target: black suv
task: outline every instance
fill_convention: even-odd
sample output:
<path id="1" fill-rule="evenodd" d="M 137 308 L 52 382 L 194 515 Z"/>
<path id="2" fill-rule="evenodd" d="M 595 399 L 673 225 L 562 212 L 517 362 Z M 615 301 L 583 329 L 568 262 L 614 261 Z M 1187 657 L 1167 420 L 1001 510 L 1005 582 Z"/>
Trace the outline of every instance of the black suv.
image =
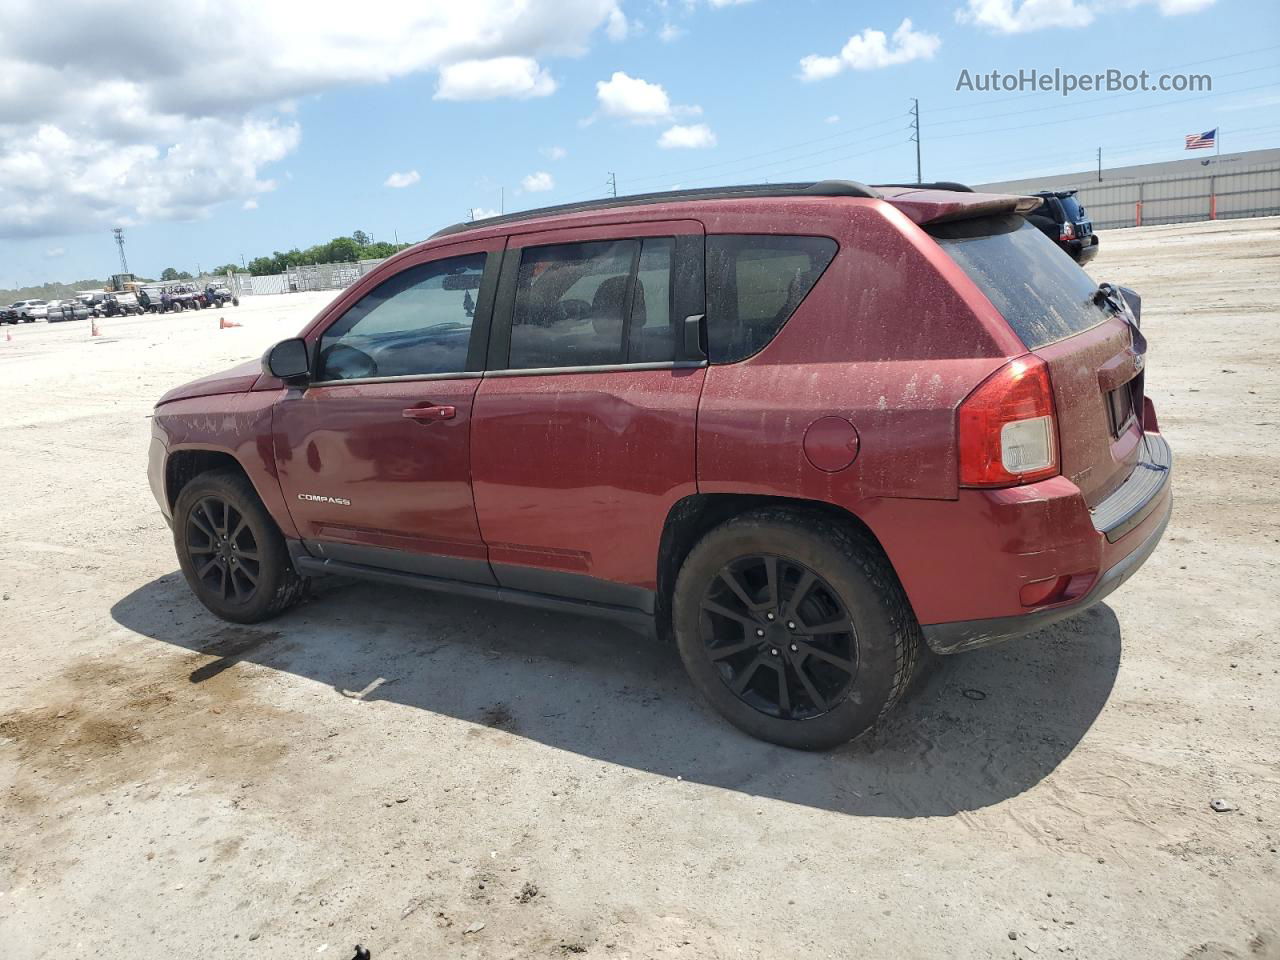
<path id="1" fill-rule="evenodd" d="M 1043 199 L 1043 205 L 1026 216 L 1027 220 L 1043 232 L 1080 265 L 1088 264 L 1097 254 L 1099 242 L 1084 208 L 1077 199 L 1075 190 L 1061 191 L 1042 191 L 1032 194 Z"/>

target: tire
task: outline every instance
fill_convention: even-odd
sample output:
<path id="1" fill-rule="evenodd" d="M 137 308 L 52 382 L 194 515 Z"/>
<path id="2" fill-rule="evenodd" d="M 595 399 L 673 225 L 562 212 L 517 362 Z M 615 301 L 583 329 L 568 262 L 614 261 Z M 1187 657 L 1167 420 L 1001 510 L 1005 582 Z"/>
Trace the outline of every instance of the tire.
<path id="1" fill-rule="evenodd" d="M 863 532 L 791 508 L 763 508 L 743 514 L 710 531 L 692 549 L 677 575 L 673 600 L 673 625 L 679 653 L 695 686 L 727 720 L 754 737 L 792 748 L 810 750 L 830 749 L 868 731 L 895 706 L 912 680 L 922 653 L 922 635 L 899 581 L 879 546 Z M 789 607 L 805 578 L 805 570 L 813 576 L 795 608 Z M 749 674 L 741 696 L 729 685 L 742 683 L 743 674 Z M 788 681 L 787 706 L 783 706 L 782 678 Z M 744 592 L 732 590 L 726 572 Z M 828 629 L 804 634 L 809 626 Z M 847 623 L 853 630 L 830 629 Z"/>
<path id="2" fill-rule="evenodd" d="M 238 623 L 257 623 L 274 617 L 303 600 L 310 582 L 296 573 L 289 556 L 285 540 L 245 475 L 235 470 L 218 470 L 198 475 L 181 490 L 174 511 L 174 542 L 182 572 L 194 594 L 206 608 L 222 619 Z"/>

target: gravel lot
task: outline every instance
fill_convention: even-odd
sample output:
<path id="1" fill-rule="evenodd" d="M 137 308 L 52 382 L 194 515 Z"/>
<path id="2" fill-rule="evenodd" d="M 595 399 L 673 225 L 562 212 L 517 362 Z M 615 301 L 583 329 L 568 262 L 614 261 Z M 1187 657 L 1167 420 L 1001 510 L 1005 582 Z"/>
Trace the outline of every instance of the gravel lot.
<path id="1" fill-rule="evenodd" d="M 1106 235 L 1090 273 L 1138 288 L 1151 347 L 1148 384 L 1175 455 L 1176 511 L 1166 539 L 1139 576 L 1092 613 L 1017 643 L 937 662 L 884 730 L 831 754 L 798 754 L 746 739 L 696 700 L 673 651 L 615 625 L 374 585 L 331 583 L 305 607 L 258 629 L 218 623 L 189 594 L 145 478 L 149 410 L 167 387 L 249 357 L 299 328 L 325 300 L 321 295 L 266 296 L 220 312 L 243 326 L 219 331 L 219 311 L 104 322 L 96 339 L 85 322 L 0 328 L 0 655 L 0 943 L 12 958 L 350 957 L 357 941 L 382 958 L 624 957 L 956 957 L 1207 958 L 1280 956 L 1280 528 L 1280 218 L 1126 230 Z"/>

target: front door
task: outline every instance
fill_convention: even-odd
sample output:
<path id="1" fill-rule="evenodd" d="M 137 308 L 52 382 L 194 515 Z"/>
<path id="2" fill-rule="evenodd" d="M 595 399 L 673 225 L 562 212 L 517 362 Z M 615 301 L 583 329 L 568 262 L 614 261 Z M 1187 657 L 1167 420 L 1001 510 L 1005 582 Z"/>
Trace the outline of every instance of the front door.
<path id="1" fill-rule="evenodd" d="M 492 584 L 493 579 L 478 526 L 470 477 L 470 429 L 502 243 L 487 240 L 429 252 L 380 281 L 311 336 L 316 375 L 306 389 L 291 391 L 274 409 L 273 432 L 280 484 L 305 545 L 314 555 L 340 561 Z"/>
<path id="2" fill-rule="evenodd" d="M 644 609 L 653 605 L 659 540 L 669 510 L 676 501 L 696 491 L 695 435 L 697 406 L 706 367 L 683 344 L 684 317 L 702 313 L 702 225 L 693 221 L 641 223 L 539 233 L 510 238 L 497 298 L 487 374 L 477 393 L 472 434 L 472 471 L 480 524 L 497 580 L 506 587 Z"/>

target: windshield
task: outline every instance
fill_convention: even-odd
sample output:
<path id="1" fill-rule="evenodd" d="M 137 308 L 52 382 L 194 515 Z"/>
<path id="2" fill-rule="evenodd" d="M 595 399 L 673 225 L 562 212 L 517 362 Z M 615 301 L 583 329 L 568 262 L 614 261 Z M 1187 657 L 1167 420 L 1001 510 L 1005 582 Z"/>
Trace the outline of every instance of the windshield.
<path id="1" fill-rule="evenodd" d="M 1092 299 L 1098 285 L 1039 230 L 1016 214 L 939 224 L 929 228 L 930 234 L 986 295 L 1030 351 L 1091 328 L 1109 317 L 1109 313 Z"/>

